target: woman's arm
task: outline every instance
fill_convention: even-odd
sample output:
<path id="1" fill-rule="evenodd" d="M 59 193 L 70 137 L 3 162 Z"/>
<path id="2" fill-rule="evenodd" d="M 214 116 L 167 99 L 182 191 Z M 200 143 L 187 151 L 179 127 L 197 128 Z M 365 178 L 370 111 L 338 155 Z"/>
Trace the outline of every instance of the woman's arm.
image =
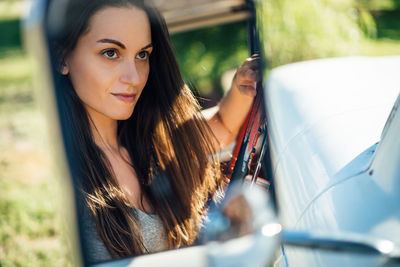
<path id="1" fill-rule="evenodd" d="M 258 56 L 253 56 L 253 57 L 246 59 L 242 65 L 238 68 L 232 81 L 231 89 L 229 91 L 222 99 L 217 106 L 204 110 L 203 113 L 210 127 L 217 139 L 219 143 L 214 145 L 217 150 L 225 147 L 234 141 L 251 107 L 253 99 L 256 94 L 256 83 L 259 79 L 258 64 Z"/>

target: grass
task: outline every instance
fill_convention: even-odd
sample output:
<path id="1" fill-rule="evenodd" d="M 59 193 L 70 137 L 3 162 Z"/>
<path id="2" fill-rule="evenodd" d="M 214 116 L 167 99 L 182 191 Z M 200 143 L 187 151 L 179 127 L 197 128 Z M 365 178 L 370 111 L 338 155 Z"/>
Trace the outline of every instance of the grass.
<path id="1" fill-rule="evenodd" d="M 38 165 L 45 163 L 32 159 L 32 157 L 43 158 L 43 155 L 35 154 L 28 150 L 23 152 L 18 151 L 12 151 L 14 156 L 22 157 L 28 164 L 23 167 L 25 176 L 18 178 L 20 174 L 12 170 L 22 162 L 8 162 L 7 166 L 10 171 L 7 174 L 8 179 L 0 179 L 1 190 L 0 205 L 0 211 L 4 217 L 1 222 L 0 227 L 0 238 L 1 242 L 0 253 L 0 266 L 67 266 L 64 244 L 60 238 L 60 223 L 56 217 L 56 211 L 54 199 L 53 186 L 54 182 L 50 181 L 50 177 L 26 175 L 29 169 L 32 171 L 38 171 Z"/>
<path id="2" fill-rule="evenodd" d="M 61 217 L 59 213 L 58 184 L 51 170 L 51 159 L 46 132 L 45 118 L 36 105 L 33 98 L 32 79 L 31 75 L 32 71 L 26 55 L 20 47 L 0 51 L 0 194 L 0 266 L 66 266 L 70 265 L 66 243 L 62 237 Z"/>
<path id="3" fill-rule="evenodd" d="M 31 66 L 28 61 L 26 55 L 23 50 L 18 48 L 13 48 L 15 49 L 11 49 L 0 51 L 0 101 L 4 106 L 8 103 L 18 103 L 33 104 L 32 91 L 31 71 Z M 7 112 L 5 109 L 3 112 Z"/>

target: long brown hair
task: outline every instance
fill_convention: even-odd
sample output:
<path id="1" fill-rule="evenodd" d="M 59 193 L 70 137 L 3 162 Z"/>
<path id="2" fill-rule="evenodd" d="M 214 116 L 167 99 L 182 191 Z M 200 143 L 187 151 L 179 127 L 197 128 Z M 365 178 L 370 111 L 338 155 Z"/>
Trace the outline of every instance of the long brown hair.
<path id="1" fill-rule="evenodd" d="M 155 211 L 161 219 L 167 234 L 169 248 L 190 245 L 195 239 L 206 211 L 205 203 L 220 189 L 223 182 L 218 160 L 215 156 L 213 147 L 214 137 L 200 112 L 200 108 L 192 93 L 183 81 L 172 47 L 165 21 L 155 8 L 141 0 L 72 0 L 66 10 L 65 19 L 57 25 L 48 18 L 49 38 L 57 87 L 57 95 L 64 138 L 68 153 L 73 156 L 69 160 L 72 167 L 72 174 L 79 184 L 77 185 L 95 221 L 99 235 L 113 257 L 127 256 L 145 252 L 138 224 L 123 194 L 116 181 L 110 164 L 102 150 L 95 144 L 89 124 L 90 119 L 81 101 L 75 92 L 69 79 L 58 72 L 63 61 L 75 47 L 79 37 L 87 31 L 90 19 L 97 11 L 106 7 L 126 7 L 132 5 L 145 11 L 150 21 L 153 49 L 150 59 L 150 71 L 147 83 L 135 107 L 133 115 L 127 120 L 118 122 L 118 140 L 120 145 L 127 149 L 140 183 L 142 193 L 146 195 Z"/>

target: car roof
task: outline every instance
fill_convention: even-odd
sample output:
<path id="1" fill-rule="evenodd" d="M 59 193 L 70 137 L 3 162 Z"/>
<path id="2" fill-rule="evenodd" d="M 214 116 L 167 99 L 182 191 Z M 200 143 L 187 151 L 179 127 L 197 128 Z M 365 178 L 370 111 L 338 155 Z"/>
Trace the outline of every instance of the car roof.
<path id="1" fill-rule="evenodd" d="M 245 20 L 250 16 L 247 5 L 246 0 L 167 0 L 154 0 L 154 3 L 162 13 L 166 20 L 170 33 L 174 33 L 196 29 L 204 27 Z"/>

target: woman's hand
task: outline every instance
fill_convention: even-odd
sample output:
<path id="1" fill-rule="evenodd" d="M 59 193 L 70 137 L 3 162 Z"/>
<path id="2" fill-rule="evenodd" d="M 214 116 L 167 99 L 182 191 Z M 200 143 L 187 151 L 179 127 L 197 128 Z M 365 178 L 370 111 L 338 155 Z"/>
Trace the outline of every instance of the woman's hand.
<path id="1" fill-rule="evenodd" d="M 256 94 L 256 85 L 260 78 L 258 67 L 259 63 L 259 55 L 253 55 L 253 56 L 245 60 L 243 64 L 238 68 L 232 81 L 231 89 L 220 102 L 218 106 L 204 111 L 203 114 L 207 113 L 206 118 L 209 125 L 218 141 L 214 146 L 216 150 L 221 149 L 234 142 L 241 126 L 250 110 L 254 97 Z"/>
<path id="2" fill-rule="evenodd" d="M 254 54 L 253 56 L 245 60 L 243 64 L 238 68 L 233 79 L 232 84 L 232 89 L 237 89 L 243 94 L 252 97 L 256 96 L 256 84 L 260 81 L 260 77 L 258 68 L 259 64 L 259 58 L 258 54 Z"/>

